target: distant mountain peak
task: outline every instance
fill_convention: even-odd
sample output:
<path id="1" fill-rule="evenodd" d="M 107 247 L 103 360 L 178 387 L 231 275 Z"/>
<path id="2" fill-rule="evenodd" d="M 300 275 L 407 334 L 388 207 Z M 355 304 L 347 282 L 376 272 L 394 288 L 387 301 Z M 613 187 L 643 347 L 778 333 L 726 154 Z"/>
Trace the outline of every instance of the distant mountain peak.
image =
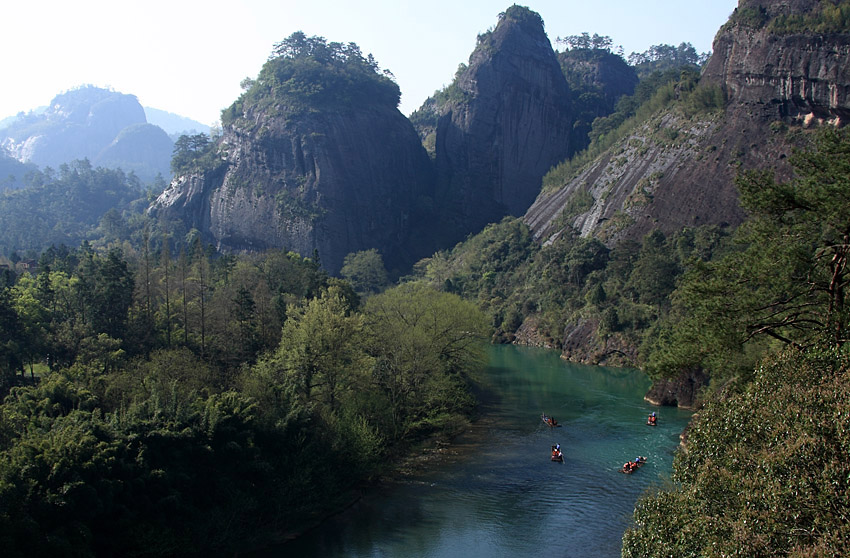
<path id="1" fill-rule="evenodd" d="M 211 127 L 196 120 L 167 111 L 150 107 L 144 107 L 147 122 L 160 127 L 173 139 L 180 135 L 188 135 L 200 133 L 210 134 Z"/>
<path id="2" fill-rule="evenodd" d="M 17 160 L 55 168 L 76 160 L 87 159 L 93 164 L 133 171 L 144 180 L 151 180 L 158 175 L 170 176 L 170 161 L 173 142 L 163 131 L 149 130 L 144 135 L 137 130 L 149 126 L 145 113 L 136 96 L 94 86 L 85 85 L 56 95 L 43 112 L 20 113 L 0 134 L 0 145 Z M 122 133 L 133 128 L 134 133 Z M 123 158 L 116 158 L 119 152 Z"/>

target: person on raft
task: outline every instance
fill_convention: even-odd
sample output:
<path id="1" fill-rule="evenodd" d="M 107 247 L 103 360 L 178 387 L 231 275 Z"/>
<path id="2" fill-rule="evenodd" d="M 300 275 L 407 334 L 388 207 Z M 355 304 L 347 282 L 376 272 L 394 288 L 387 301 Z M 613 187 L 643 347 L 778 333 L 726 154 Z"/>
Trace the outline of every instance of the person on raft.
<path id="1" fill-rule="evenodd" d="M 560 460 L 564 457 L 560 449 L 560 444 L 556 444 L 552 445 L 552 460 Z"/>
<path id="2" fill-rule="evenodd" d="M 647 424 L 654 426 L 658 425 L 657 424 L 657 419 L 656 414 L 657 413 L 653 412 L 649 416 L 647 420 Z"/>
<path id="3" fill-rule="evenodd" d="M 545 422 L 550 426 L 555 427 L 553 426 L 557 426 L 557 421 L 553 418 L 555 417 L 547 416 L 544 413 L 543 418 L 544 422 Z"/>
<path id="4" fill-rule="evenodd" d="M 629 461 L 623 464 L 623 472 L 631 472 L 637 469 L 640 465 L 646 461 L 646 457 L 642 457 L 638 456 L 633 461 Z"/>

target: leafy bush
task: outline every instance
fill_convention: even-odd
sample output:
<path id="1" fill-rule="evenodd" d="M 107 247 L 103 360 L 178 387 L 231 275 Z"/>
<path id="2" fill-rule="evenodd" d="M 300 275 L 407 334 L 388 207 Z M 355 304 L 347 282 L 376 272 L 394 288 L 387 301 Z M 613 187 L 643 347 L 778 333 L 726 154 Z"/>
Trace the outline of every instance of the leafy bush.
<path id="1" fill-rule="evenodd" d="M 687 432 L 686 448 L 676 455 L 673 480 L 680 486 L 643 497 L 636 506 L 633 526 L 624 534 L 623 557 L 679 556 L 684 558 L 710 555 L 787 556 L 840 556 L 850 545 L 850 524 L 845 520 L 850 510 L 850 466 L 846 458 L 850 449 L 850 361 L 846 352 L 830 349 L 802 353 L 792 349 L 768 359 L 759 367 L 751 384 L 728 387 L 724 393 L 712 399 L 694 419 Z"/>
<path id="2" fill-rule="evenodd" d="M 850 32 L 850 1 L 846 0 L 836 3 L 832 0 L 821 0 L 815 11 L 803 14 L 780 15 L 769 22 L 768 29 L 772 32 L 778 34 L 809 33 L 845 33 Z"/>
<path id="3" fill-rule="evenodd" d="M 781 35 L 804 33 L 845 33 L 850 31 L 850 0 L 819 0 L 814 8 L 804 13 L 782 13 L 772 17 L 765 7 L 741 7 L 736 9 L 726 26 L 737 24 L 755 29 L 761 29 L 766 28 L 769 32 Z"/>

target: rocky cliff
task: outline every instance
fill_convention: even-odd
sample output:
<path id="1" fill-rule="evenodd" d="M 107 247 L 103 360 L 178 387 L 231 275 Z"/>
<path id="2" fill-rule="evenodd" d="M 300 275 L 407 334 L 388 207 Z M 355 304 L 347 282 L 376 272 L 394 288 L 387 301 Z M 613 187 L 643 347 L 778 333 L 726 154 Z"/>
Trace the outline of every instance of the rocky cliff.
<path id="1" fill-rule="evenodd" d="M 639 80 L 635 68 L 631 66 L 620 56 L 605 49 L 597 48 L 573 48 L 558 53 L 557 58 L 568 83 L 571 93 L 573 127 L 570 143 L 571 153 L 587 148 L 594 118 L 607 116 L 614 112 L 617 102 L 624 96 L 632 95 Z"/>
<path id="2" fill-rule="evenodd" d="M 377 247 L 389 267 L 412 263 L 427 253 L 424 241 L 413 233 L 413 223 L 420 222 L 433 194 L 433 169 L 412 124 L 397 110 L 398 86 L 378 73 L 356 52 L 339 52 L 327 58 L 321 50 L 335 47 L 318 38 L 299 38 L 313 44 L 297 52 L 297 46 L 267 63 L 251 90 L 224 114 L 223 132 L 216 145 L 218 163 L 202 171 L 178 177 L 160 197 L 152 210 L 172 213 L 200 230 L 222 250 L 243 251 L 283 248 L 311 256 L 317 251 L 323 266 L 332 273 L 339 271 L 348 253 Z M 345 85 L 336 86 L 335 78 L 347 74 Z M 291 89 L 283 92 L 282 81 Z"/>
<path id="3" fill-rule="evenodd" d="M 539 193 L 542 176 L 570 153 L 569 144 L 573 121 L 571 116 L 569 88 L 545 32 L 539 15 L 525 8 L 513 6 L 502 15 L 494 30 L 479 36 L 479 45 L 470 57 L 468 66 L 458 74 L 443 105 L 431 109 L 437 112 L 435 155 L 439 199 L 460 236 L 480 230 L 485 224 L 498 221 L 505 215 L 522 215 Z"/>
<path id="4" fill-rule="evenodd" d="M 733 179 L 744 169 L 773 169 L 781 180 L 788 177 L 787 157 L 807 129 L 823 125 L 844 126 L 850 109 L 850 29 L 820 33 L 811 31 L 821 19 L 820 9 L 831 2 L 800 0 L 773 1 L 743 0 L 729 22 L 717 34 L 712 55 L 701 76 L 697 94 L 721 90 L 726 101 L 723 110 L 687 111 L 681 104 L 656 113 L 560 185 L 540 194 L 523 218 L 540 242 L 547 243 L 569 230 L 600 239 L 610 246 L 626 240 L 638 240 L 654 228 L 668 232 L 706 224 L 735 225 L 743 219 Z M 657 385 L 647 398 L 662 405 L 689 402 L 705 378 L 696 370 L 686 377 Z M 563 345 L 573 360 L 590 362 L 606 350 L 605 341 L 587 333 L 580 324 L 565 328 Z"/>
<path id="5" fill-rule="evenodd" d="M 430 159 L 413 125 L 397 111 L 398 88 L 355 48 L 296 34 L 284 41 L 245 94 L 223 113 L 223 134 L 215 146 L 217 164 L 178 177 L 152 208 L 154 212 L 170 212 L 201 231 L 222 250 L 292 249 L 308 256 L 317 251 L 324 267 L 334 274 L 349 252 L 377 248 L 390 268 L 403 269 L 436 249 L 450 245 L 506 215 L 522 215 L 539 191 L 543 174 L 568 155 L 573 122 L 569 88 L 537 13 L 514 5 L 505 12 L 494 29 L 480 36 L 478 46 L 448 92 L 422 109 L 432 140 Z"/>
<path id="6" fill-rule="evenodd" d="M 625 238 L 638 239 L 656 227 L 668 232 L 687 226 L 739 223 L 743 216 L 738 206 L 734 178 L 743 168 L 775 168 L 781 177 L 788 169 L 784 161 L 793 148 L 793 135 L 785 134 L 789 126 L 808 126 L 819 123 L 845 124 L 850 106 L 850 34 L 780 33 L 771 30 L 770 18 L 783 14 L 813 14 L 820 2 L 803 0 L 776 2 L 743 0 L 733 16 L 715 38 L 714 51 L 703 73 L 699 88 L 721 88 L 727 100 L 725 109 L 720 113 L 687 114 L 677 109 L 655 115 L 560 187 L 540 194 L 524 218 L 543 242 L 569 227 L 604 240 L 609 245 Z M 576 212 L 575 198 L 590 193 L 590 202 Z M 760 14 L 757 27 L 744 15 L 753 13 Z"/>
<path id="7" fill-rule="evenodd" d="M 762 122 L 780 120 L 807 125 L 826 122 L 838 126 L 847 124 L 850 112 L 850 28 L 840 32 L 800 32 L 792 24 L 780 22 L 797 19 L 802 27 L 807 20 L 816 30 L 820 5 L 829 3 L 816 0 L 773 1 L 761 0 L 742 0 L 729 22 L 718 34 L 713 45 L 714 52 L 703 73 L 704 82 L 720 84 L 728 96 L 730 109 L 736 116 Z"/>

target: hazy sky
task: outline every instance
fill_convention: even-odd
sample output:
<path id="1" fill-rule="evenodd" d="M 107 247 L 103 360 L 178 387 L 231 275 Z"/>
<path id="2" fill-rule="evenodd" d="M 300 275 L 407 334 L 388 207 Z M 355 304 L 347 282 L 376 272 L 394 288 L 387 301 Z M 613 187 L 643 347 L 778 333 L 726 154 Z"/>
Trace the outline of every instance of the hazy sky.
<path id="1" fill-rule="evenodd" d="M 499 14 L 513 3 L 509 0 L 231 0 L 5 0 L 0 7 L 0 118 L 48 104 L 55 95 L 86 83 L 136 95 L 142 105 L 166 110 L 212 125 L 241 92 L 239 84 L 245 77 L 256 77 L 275 44 L 298 30 L 336 42 L 356 42 L 364 54 L 372 53 L 381 67 L 394 73 L 402 93 L 400 110 L 407 116 L 436 90 L 451 82 L 459 63 L 466 62 L 475 45 L 477 35 L 495 25 Z M 710 51 L 713 37 L 737 5 L 737 0 L 531 0 L 519 2 L 542 15 L 547 33 L 556 49 L 555 38 L 585 32 L 607 35 L 628 54 L 645 51 L 650 45 L 689 42 L 700 52 Z"/>

